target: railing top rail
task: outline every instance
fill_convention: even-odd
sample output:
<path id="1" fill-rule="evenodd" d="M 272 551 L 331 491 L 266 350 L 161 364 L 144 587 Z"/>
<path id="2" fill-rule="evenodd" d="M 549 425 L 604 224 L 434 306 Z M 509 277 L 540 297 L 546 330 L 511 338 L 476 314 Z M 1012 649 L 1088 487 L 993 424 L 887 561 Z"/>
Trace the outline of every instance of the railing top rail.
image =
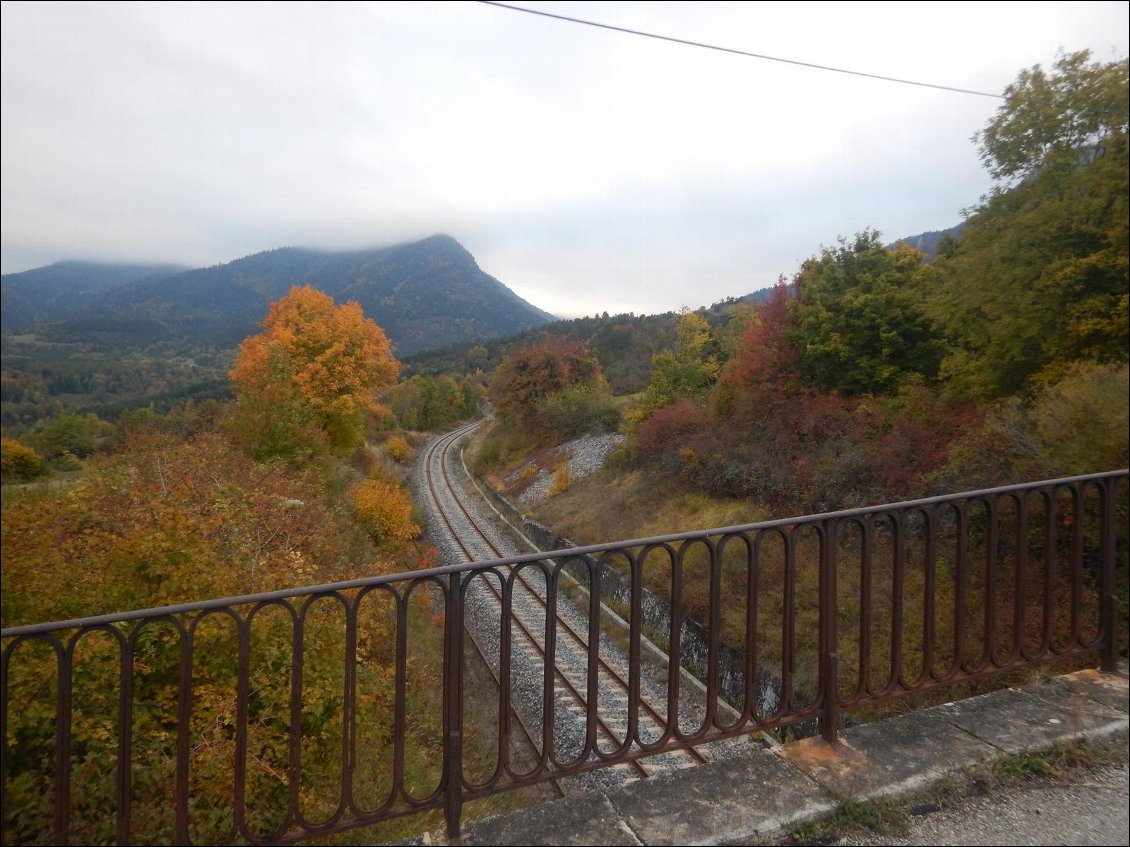
<path id="1" fill-rule="evenodd" d="M 357 588 L 374 587 L 400 582 L 429 580 L 455 573 L 474 572 L 499 567 L 539 561 L 547 558 L 562 559 L 631 548 L 690 541 L 711 537 L 808 524 L 925 507 L 965 500 L 979 499 L 1044 488 L 1073 486 L 1107 479 L 1130 476 L 1130 468 L 1112 471 L 1017 484 L 817 514 L 569 548 L 358 579 L 124 612 L 4 628 L 0 632 L 0 638 L 32 636 L 60 630 L 105 625 L 284 600 L 296 597 L 328 594 Z"/>

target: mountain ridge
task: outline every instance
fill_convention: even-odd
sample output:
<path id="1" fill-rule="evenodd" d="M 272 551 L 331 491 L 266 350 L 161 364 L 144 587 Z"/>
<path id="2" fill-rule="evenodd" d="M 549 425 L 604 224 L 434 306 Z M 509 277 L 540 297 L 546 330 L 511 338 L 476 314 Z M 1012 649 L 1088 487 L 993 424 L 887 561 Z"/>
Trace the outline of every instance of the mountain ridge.
<path id="1" fill-rule="evenodd" d="M 102 263 L 83 261 L 60 261 L 49 265 L 3 276 L 3 283 L 0 287 L 0 327 L 11 328 L 78 317 L 99 297 L 114 288 L 141 280 L 177 274 L 190 268 L 169 264 Z"/>
<path id="2" fill-rule="evenodd" d="M 50 322 L 45 331 L 55 340 L 78 340 L 99 327 L 126 346 L 173 340 L 190 346 L 233 347 L 258 329 L 270 303 L 285 295 L 292 286 L 312 285 L 340 302 L 354 300 L 387 333 L 398 354 L 404 355 L 430 347 L 509 334 L 557 320 L 526 301 L 480 268 L 472 255 L 452 236 L 440 234 L 416 241 L 382 248 L 332 252 L 293 247 L 276 248 L 210 267 L 172 270 L 167 266 L 105 266 L 89 263 L 58 264 L 3 277 L 0 286 L 5 300 L 1 326 L 8 330 Z M 76 276 L 84 268 L 98 284 L 67 309 L 56 304 L 59 292 L 78 287 Z"/>
<path id="3" fill-rule="evenodd" d="M 888 249 L 892 249 L 898 244 L 904 244 L 925 254 L 927 263 L 932 261 L 936 257 L 938 248 L 945 238 L 959 239 L 964 228 L 964 223 L 960 223 L 945 230 L 924 232 L 916 235 L 902 238 L 891 244 L 886 245 Z"/>

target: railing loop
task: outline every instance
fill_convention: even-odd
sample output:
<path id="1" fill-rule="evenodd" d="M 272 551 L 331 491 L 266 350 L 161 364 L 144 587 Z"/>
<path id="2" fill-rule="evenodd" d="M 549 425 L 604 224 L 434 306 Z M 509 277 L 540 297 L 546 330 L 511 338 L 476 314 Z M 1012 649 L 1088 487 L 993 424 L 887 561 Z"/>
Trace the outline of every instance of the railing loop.
<path id="1" fill-rule="evenodd" d="M 820 564 L 819 587 L 820 619 L 821 623 L 819 683 L 823 700 L 819 721 L 821 737 L 828 743 L 836 743 L 839 715 L 838 664 L 837 647 L 838 634 L 837 619 L 838 615 L 836 569 L 836 520 L 827 520 L 820 525 Z"/>
<path id="2" fill-rule="evenodd" d="M 1100 607 L 1102 639 L 1101 669 L 1105 674 L 1118 672 L 1119 648 L 1118 626 L 1119 621 L 1117 592 L 1115 588 L 1116 522 L 1116 497 L 1119 480 L 1115 478 L 1108 478 L 1099 483 L 1103 502 L 1101 530 L 1101 570 L 1100 591 L 1102 599 Z"/>
<path id="3" fill-rule="evenodd" d="M 463 792 L 462 737 L 463 733 L 462 694 L 463 603 L 460 572 L 453 572 L 449 576 L 445 607 L 443 700 L 444 754 L 444 810 L 447 833 L 450 843 L 459 845 Z"/>

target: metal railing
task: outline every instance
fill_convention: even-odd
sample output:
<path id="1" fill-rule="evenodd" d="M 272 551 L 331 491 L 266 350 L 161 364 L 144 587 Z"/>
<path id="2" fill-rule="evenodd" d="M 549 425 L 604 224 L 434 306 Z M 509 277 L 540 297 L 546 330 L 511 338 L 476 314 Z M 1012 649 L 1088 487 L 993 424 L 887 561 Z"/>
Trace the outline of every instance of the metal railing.
<path id="1" fill-rule="evenodd" d="M 817 722 L 823 738 L 834 741 L 843 713 L 870 709 L 886 701 L 1062 660 L 1093 661 L 1114 672 L 1127 635 L 1127 470 L 809 516 L 592 546 L 290 590 L 2 630 L 4 842 L 295 842 L 434 809 L 456 837 L 465 801 L 726 738 Z M 556 606 L 574 603 L 588 622 L 588 668 L 582 680 L 584 737 L 569 742 L 558 734 L 563 709 L 555 705 Z M 533 704 L 521 703 L 513 603 L 516 583 L 524 576 L 544 585 L 543 647 Z M 489 615 L 491 682 L 468 684 L 467 604 L 484 583 L 496 587 L 502 610 Z M 599 693 L 612 617 L 623 618 L 627 697 L 603 700 Z M 661 702 L 642 702 L 649 640 L 669 655 Z M 534 730 L 525 751 L 512 738 L 522 711 Z M 679 668 L 694 659 L 705 687 L 691 690 Z M 643 710 L 658 716 L 658 729 L 644 728 Z"/>

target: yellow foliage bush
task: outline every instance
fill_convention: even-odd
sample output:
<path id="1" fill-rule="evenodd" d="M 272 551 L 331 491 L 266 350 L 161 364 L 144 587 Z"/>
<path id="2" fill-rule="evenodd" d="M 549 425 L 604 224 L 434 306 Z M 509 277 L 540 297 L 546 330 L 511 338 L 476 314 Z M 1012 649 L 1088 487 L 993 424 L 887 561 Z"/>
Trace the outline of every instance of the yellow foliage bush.
<path id="1" fill-rule="evenodd" d="M 21 482 L 36 478 L 44 473 L 44 465 L 42 459 L 34 449 L 12 439 L 4 438 L 0 441 L 0 478 L 5 482 Z"/>
<path id="2" fill-rule="evenodd" d="M 385 449 L 391 459 L 398 463 L 402 463 L 408 460 L 411 454 L 411 447 L 403 437 L 394 435 L 388 438 L 385 443 Z"/>
<path id="3" fill-rule="evenodd" d="M 556 495 L 567 492 L 570 488 L 572 484 L 572 477 L 569 460 L 570 459 L 566 458 L 556 463 L 554 478 L 549 491 L 549 495 Z"/>
<path id="4" fill-rule="evenodd" d="M 397 548 L 404 548 L 417 538 L 421 530 L 412 517 L 412 501 L 408 492 L 393 483 L 372 476 L 350 489 L 349 496 L 356 518 L 377 543 Z"/>

